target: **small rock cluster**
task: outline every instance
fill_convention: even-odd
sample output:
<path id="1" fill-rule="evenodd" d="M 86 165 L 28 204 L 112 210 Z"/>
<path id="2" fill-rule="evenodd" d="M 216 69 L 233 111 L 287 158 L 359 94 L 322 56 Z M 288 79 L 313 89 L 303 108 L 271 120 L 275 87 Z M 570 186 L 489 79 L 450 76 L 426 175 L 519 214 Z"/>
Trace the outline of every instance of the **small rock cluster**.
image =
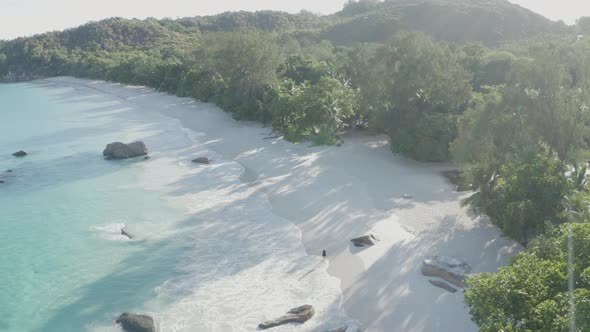
<path id="1" fill-rule="evenodd" d="M 209 164 L 213 161 L 207 157 L 200 157 L 193 160 L 192 161 L 193 163 L 208 164 Z"/>
<path id="2" fill-rule="evenodd" d="M 10 178 L 14 177 L 14 175 L 13 170 L 6 170 L 5 172 L 1 173 L 0 174 L 0 184 L 6 183 Z"/>
<path id="3" fill-rule="evenodd" d="M 421 267 L 421 271 L 424 276 L 440 278 L 445 281 L 437 280 L 429 280 L 430 283 L 435 286 L 446 290 L 452 293 L 454 293 L 458 290 L 454 287 L 463 288 L 467 287 L 465 280 L 466 276 L 471 272 L 472 268 L 465 262 L 457 258 L 446 256 L 432 256 L 424 259 Z"/>
<path id="4" fill-rule="evenodd" d="M 141 156 L 146 156 L 149 152 L 145 144 L 141 141 L 131 143 L 127 144 L 119 142 L 115 142 L 107 145 L 103 152 L 103 156 L 108 159 L 127 159 L 136 157 Z"/>
<path id="5" fill-rule="evenodd" d="M 130 332 L 157 332 L 156 324 L 153 318 L 147 315 L 138 314 L 132 313 L 124 313 L 115 319 L 115 323 L 120 325 L 125 331 Z"/>
<path id="6" fill-rule="evenodd" d="M 18 157 L 24 157 L 28 155 L 28 153 L 22 150 L 21 150 L 19 151 L 18 151 L 12 154 L 13 156 Z"/>
<path id="7" fill-rule="evenodd" d="M 282 325 L 289 323 L 304 323 L 313 317 L 315 313 L 314 309 L 312 305 L 302 305 L 304 306 L 297 307 L 290 310 L 284 315 L 276 319 L 264 322 L 258 325 L 260 329 L 266 329 Z"/>
<path id="8" fill-rule="evenodd" d="M 370 246 L 377 244 L 380 240 L 377 236 L 373 234 L 369 234 L 369 235 L 362 236 L 357 238 L 351 239 L 351 241 L 355 247 L 359 247 Z"/>

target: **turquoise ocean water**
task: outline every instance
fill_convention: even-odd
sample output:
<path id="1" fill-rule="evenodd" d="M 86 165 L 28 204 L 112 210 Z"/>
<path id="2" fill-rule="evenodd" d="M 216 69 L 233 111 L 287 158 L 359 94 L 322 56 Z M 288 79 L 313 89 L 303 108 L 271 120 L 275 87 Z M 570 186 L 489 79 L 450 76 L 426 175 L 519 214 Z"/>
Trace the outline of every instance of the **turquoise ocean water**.
<path id="1" fill-rule="evenodd" d="M 141 307 L 144 302 L 153 296 L 153 289 L 176 274 L 172 257 L 181 250 L 176 244 L 154 241 L 131 242 L 118 238 L 117 225 L 147 220 L 173 222 L 181 218 L 181 212 L 164 204 L 158 193 L 134 188 L 142 171 L 132 165 L 143 161 L 112 162 L 103 160 L 101 154 L 105 144 L 124 134 L 125 129 L 115 124 L 117 119 L 106 111 L 111 105 L 99 98 L 73 98 L 71 87 L 46 87 L 35 84 L 0 84 L 0 175 L 6 170 L 14 171 L 3 175 L 5 183 L 0 185 L 0 331 L 20 332 L 25 331 L 84 331 L 94 321 L 110 321 L 120 312 Z M 10 155 L 21 148 L 30 153 L 26 158 L 15 158 Z"/>
<path id="2" fill-rule="evenodd" d="M 314 319 L 302 326 L 291 325 L 275 328 L 276 332 L 299 331 L 321 331 L 352 323 L 341 307 L 340 281 L 327 274 L 327 263 L 321 257 L 307 254 L 302 244 L 300 231 L 293 223 L 276 215 L 264 192 L 240 180 L 245 170 L 242 165 L 209 148 L 207 134 L 191 131 L 170 113 L 185 112 L 199 120 L 199 113 L 223 112 L 211 105 L 158 93 L 145 88 L 67 78 L 57 78 L 33 83 L 0 85 L 0 179 L 6 182 L 0 184 L 0 332 L 106 332 L 121 331 L 112 321 L 120 313 L 130 311 L 147 313 L 155 317 L 162 332 L 237 332 L 254 331 L 260 322 L 281 315 L 293 306 L 308 303 L 316 307 Z M 128 142 L 142 138 L 150 149 L 150 158 L 124 161 L 106 161 L 101 153 L 106 144 L 115 141 Z M 211 156 L 215 163 L 205 166 L 190 163 L 197 156 Z M 127 227 L 135 236 L 132 241 L 121 235 L 120 228 Z M 26 158 L 15 158 L 10 154 L 21 149 L 30 153 Z M 232 119 L 226 125 L 238 125 Z"/>

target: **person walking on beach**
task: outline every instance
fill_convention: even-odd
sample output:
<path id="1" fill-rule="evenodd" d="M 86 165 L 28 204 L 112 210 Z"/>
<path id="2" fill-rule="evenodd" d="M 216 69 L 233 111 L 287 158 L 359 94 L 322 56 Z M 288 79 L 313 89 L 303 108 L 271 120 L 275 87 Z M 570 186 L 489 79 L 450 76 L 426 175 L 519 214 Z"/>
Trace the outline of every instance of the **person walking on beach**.
<path id="1" fill-rule="evenodd" d="M 323 259 L 327 259 L 327 254 L 325 248 L 322 253 L 322 255 Z"/>

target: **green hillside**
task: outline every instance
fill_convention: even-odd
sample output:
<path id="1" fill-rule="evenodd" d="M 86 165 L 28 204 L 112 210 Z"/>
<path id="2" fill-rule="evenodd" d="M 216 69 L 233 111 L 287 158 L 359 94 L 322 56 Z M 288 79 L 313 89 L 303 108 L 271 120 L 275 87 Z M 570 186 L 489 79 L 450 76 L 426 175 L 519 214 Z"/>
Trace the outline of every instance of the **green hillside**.
<path id="1" fill-rule="evenodd" d="M 358 42 L 380 42 L 387 41 L 392 34 L 401 30 L 419 31 L 427 34 L 438 40 L 461 43 L 478 41 L 488 45 L 495 45 L 503 41 L 533 37 L 541 34 L 565 32 L 568 28 L 563 24 L 554 22 L 540 15 L 504 0 L 391 0 L 383 2 L 368 1 L 352 2 L 342 11 L 333 16 L 341 21 L 326 29 L 322 34 L 323 38 L 331 40 L 338 44 L 348 44 Z"/>

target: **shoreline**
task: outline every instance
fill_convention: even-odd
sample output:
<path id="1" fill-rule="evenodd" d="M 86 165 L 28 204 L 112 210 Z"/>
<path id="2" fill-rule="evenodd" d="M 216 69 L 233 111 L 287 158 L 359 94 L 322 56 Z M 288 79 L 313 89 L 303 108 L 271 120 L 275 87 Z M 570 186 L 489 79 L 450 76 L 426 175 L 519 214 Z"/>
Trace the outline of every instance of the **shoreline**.
<path id="1" fill-rule="evenodd" d="M 459 203 L 466 193 L 457 193 L 440 172 L 453 166 L 446 164 L 424 164 L 412 161 L 391 153 L 386 139 L 381 136 L 370 136 L 358 130 L 347 134 L 341 147 L 309 147 L 307 143 L 293 144 L 278 138 L 266 139 L 270 130 L 257 123 L 236 121 L 216 106 L 145 89 L 141 90 L 119 84 L 63 77 L 40 81 L 73 85 L 79 84 L 131 102 L 137 107 L 156 111 L 161 115 L 178 120 L 183 127 L 205 134 L 200 139 L 202 148 L 217 152 L 226 159 L 237 162 L 245 168 L 240 179 L 255 191 L 263 193 L 271 204 L 273 213 L 291 222 L 299 228 L 307 254 L 320 256 L 323 249 L 327 250 L 330 264 L 327 272 L 341 280 L 342 306 L 350 317 L 360 320 L 368 331 L 476 331 L 462 300 L 462 293 L 451 294 L 430 285 L 420 273 L 420 262 L 427 255 L 448 255 L 465 259 L 473 268 L 473 272 L 493 272 L 519 250 L 518 244 L 501 237 L 497 229 L 487 224 L 484 218 L 471 216 Z M 377 233 L 383 239 L 377 245 L 367 248 L 354 248 L 348 240 L 370 233 Z"/>

